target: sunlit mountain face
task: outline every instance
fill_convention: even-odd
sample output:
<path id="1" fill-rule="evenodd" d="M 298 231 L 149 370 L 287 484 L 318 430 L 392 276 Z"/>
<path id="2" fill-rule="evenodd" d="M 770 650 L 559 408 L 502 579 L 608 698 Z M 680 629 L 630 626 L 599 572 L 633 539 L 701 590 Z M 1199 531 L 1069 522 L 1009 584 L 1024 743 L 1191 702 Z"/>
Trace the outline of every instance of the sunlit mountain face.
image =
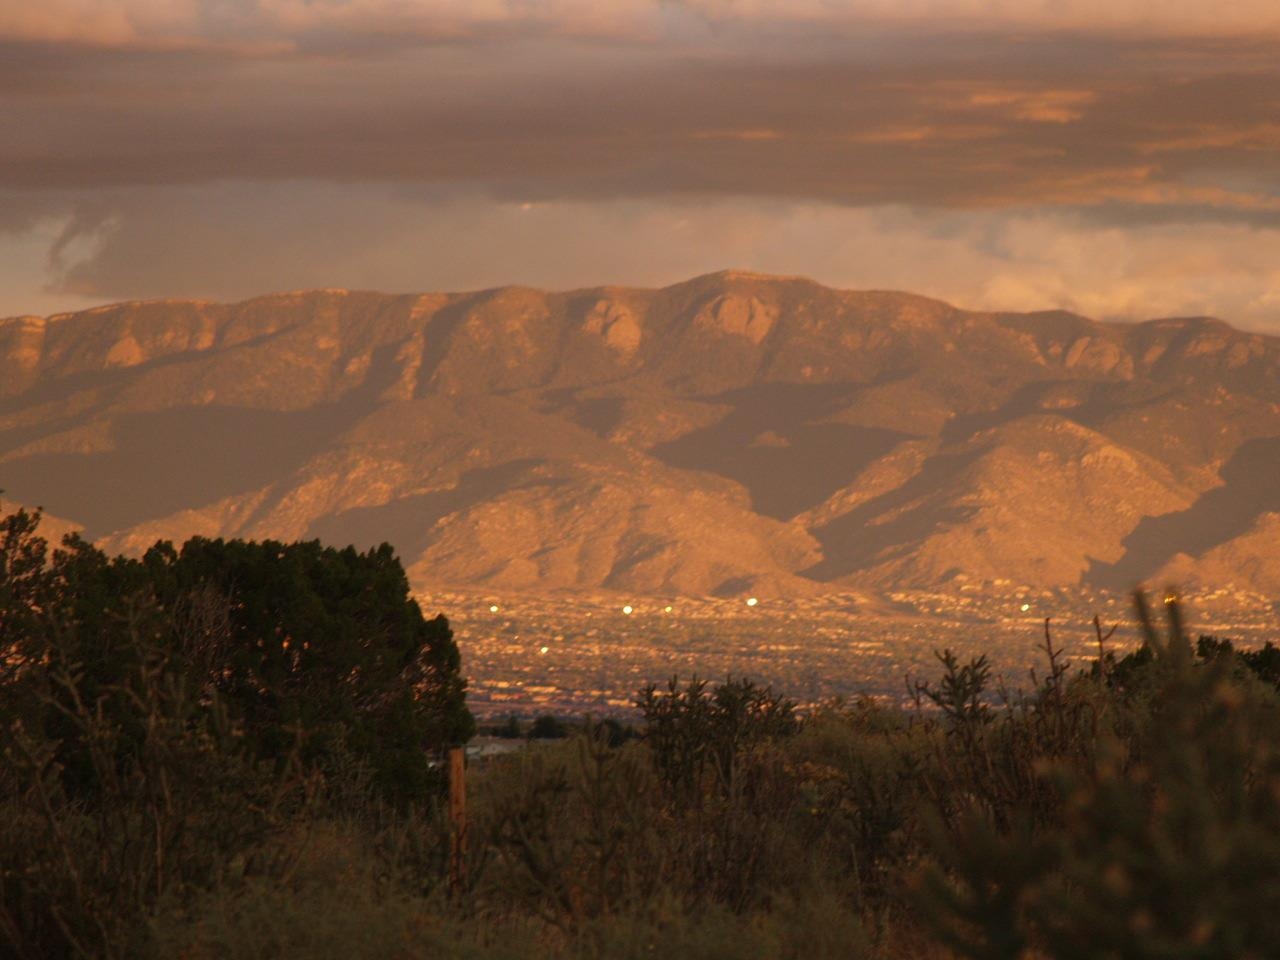
<path id="1" fill-rule="evenodd" d="M 974 312 L 906 293 L 840 291 L 806 280 L 730 272 L 658 289 L 611 287 L 553 293 L 514 287 L 464 294 L 389 295 L 331 290 L 277 295 L 226 305 L 197 300 L 130 303 L 47 319 L 23 318 L 0 322 L 0 481 L 7 500 L 35 504 L 113 550 L 140 551 L 156 540 L 198 534 L 396 545 L 416 584 L 688 594 L 802 596 L 860 588 L 887 590 L 989 582 L 1124 589 L 1141 579 L 1280 591 L 1280 439 L 1280 340 L 1201 317 L 1105 324 L 1066 312 Z"/>
<path id="2" fill-rule="evenodd" d="M 395 543 L 420 583 L 803 595 L 846 589 L 1004 581 L 1120 588 L 1160 576 L 1265 591 L 1275 589 L 1276 335 L 1280 330 L 1279 12 L 1273 3 L 986 3 L 975 0 L 825 2 L 344 0 L 334 3 L 47 0 L 0 8 L 0 317 L 0 488 L 119 550 L 195 533 Z M 486 292 L 384 295 L 349 290 Z"/>

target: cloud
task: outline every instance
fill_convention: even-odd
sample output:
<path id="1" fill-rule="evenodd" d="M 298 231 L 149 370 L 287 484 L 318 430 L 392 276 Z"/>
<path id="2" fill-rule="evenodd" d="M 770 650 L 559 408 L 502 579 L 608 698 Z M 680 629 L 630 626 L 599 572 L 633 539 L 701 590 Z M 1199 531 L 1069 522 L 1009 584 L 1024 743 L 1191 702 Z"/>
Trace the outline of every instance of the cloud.
<path id="1" fill-rule="evenodd" d="M 1280 26 L 1280 14 L 1268 0 L 1243 0 L 1216 7 L 1192 0 L 1163 0 L 1159 4 L 1141 0 L 957 0 L 772 0 L 685 0 L 679 5 L 714 20 L 741 21 L 811 21 L 828 26 L 867 20 L 898 23 L 991 26 L 1096 32 L 1112 30 L 1139 31 L 1150 34 L 1255 32 Z"/>
<path id="2" fill-rule="evenodd" d="M 1163 139 L 1158 128 L 1151 131 L 1154 139 L 1138 144 L 1138 152 L 1149 155 L 1177 153 L 1201 153 L 1213 150 L 1275 151 L 1280 150 L 1280 122 L 1260 121 L 1228 126 L 1211 124 L 1191 125 L 1170 131 Z"/>
<path id="3" fill-rule="evenodd" d="M 254 56 L 321 50 L 363 50 L 371 46 L 393 47 L 423 43 L 462 42 L 492 37 L 544 34 L 615 39 L 645 39 L 660 33 L 671 20 L 667 3 L 646 0 L 436 0 L 146 0 L 42 0 L 37 4 L 15 4 L 0 8 L 0 40 L 139 50 L 215 50 Z"/>
<path id="4" fill-rule="evenodd" d="M 293 182 L 120 190 L 96 214 L 109 214 L 110 230 L 95 229 L 69 243 L 53 281 L 60 295 L 96 302 L 137 297 L 188 296 L 240 299 L 270 290 L 334 286 L 401 292 L 479 288 L 515 283 L 558 289 L 610 283 L 661 285 L 727 267 L 812 276 L 823 283 L 852 288 L 896 288 L 932 295 L 969 308 L 1001 310 L 1069 309 L 1100 318 L 1137 319 L 1169 315 L 1214 314 L 1246 327 L 1280 333 L 1280 230 L 1237 225 L 1100 225 L 1074 212 L 1027 209 L 927 211 L 887 205 L 857 208 L 825 203 L 737 198 L 499 203 L 471 189 L 425 192 L 416 186 Z"/>
<path id="5" fill-rule="evenodd" d="M 176 52 L 72 54 L 55 49 L 6 58 L 0 76 L 10 133 L 0 145 L 0 186 L 19 191 L 291 179 L 471 184 L 499 199 L 604 199 L 696 195 L 781 197 L 857 205 L 900 204 L 962 208 L 1014 205 L 1129 206 L 1135 219 L 1173 209 L 1220 210 L 1224 220 L 1272 219 L 1280 186 L 1280 142 L 1273 119 L 1280 64 L 1257 65 L 1248 44 L 1130 41 L 954 39 L 937 54 L 928 36 L 828 55 L 780 48 L 770 56 L 679 47 L 608 49 L 558 38 L 488 47 L 406 51 L 373 57 L 255 60 Z"/>
<path id="6" fill-rule="evenodd" d="M 1080 120 L 1086 115 L 1087 108 L 1098 100 L 1097 92 L 1086 89 L 1023 89 L 996 86 L 979 88 L 940 96 L 939 101 L 944 107 L 954 110 L 994 111 L 1012 119 L 1046 123 L 1064 124 Z"/>
<path id="7" fill-rule="evenodd" d="M 42 0 L 0 6 L 0 39 L 138 49 L 225 49 L 258 54 L 316 47 L 359 47 L 372 38 L 433 42 L 529 32 L 642 40 L 708 30 L 821 28 L 827 31 L 854 30 L 877 24 L 917 27 L 925 24 L 955 30 L 1021 29 L 1127 33 L 1146 35 L 1251 35 L 1280 30 L 1280 12 L 1270 0 L 1239 0 L 1229 5 L 1213 5 L 1193 0 L 1032 0 L 1010 3 L 997 0 L 591 0 L 231 0 Z"/>
<path id="8" fill-rule="evenodd" d="M 1078 0 L 995 4 L 969 0 L 591 2 L 582 0 L 49 0 L 0 6 L 0 99 L 7 131 L 0 143 L 0 241 L 24 270 L 0 266 L 8 303 L 46 304 L 51 297 L 244 296 L 270 288 L 341 284 L 403 290 L 522 281 L 547 287 L 611 281 L 663 282 L 727 264 L 810 274 L 839 284 L 911 287 L 973 304 L 1070 305 L 1105 316 L 1200 310 L 1260 324 L 1275 305 L 1274 238 L 1280 219 L 1280 137 L 1274 114 L 1280 79 L 1273 4 L 1237 4 L 1222 12 L 1200 4 Z M 937 266 L 939 278 L 908 276 L 884 250 Z M 1161 256 L 1182 264 L 1186 276 L 1153 280 Z M 1108 257 L 1082 256 L 1056 244 L 1054 232 Z"/>

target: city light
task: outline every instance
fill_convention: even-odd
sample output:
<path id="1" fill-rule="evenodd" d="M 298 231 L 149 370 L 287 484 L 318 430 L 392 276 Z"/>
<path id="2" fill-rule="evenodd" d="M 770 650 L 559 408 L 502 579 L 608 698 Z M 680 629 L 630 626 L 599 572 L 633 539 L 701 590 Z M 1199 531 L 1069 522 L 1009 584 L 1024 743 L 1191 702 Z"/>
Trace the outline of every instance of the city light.
<path id="1" fill-rule="evenodd" d="M 564 595 L 508 596 L 490 618 L 460 616 L 457 639 L 472 667 L 472 708 L 499 719 L 515 708 L 528 712 L 574 715 L 615 699 L 629 705 L 633 687 L 651 677 L 669 676 L 677 656 L 689 664 L 697 654 L 708 672 L 723 674 L 744 664 L 815 703 L 830 695 L 854 696 L 865 690 L 892 698 L 901 683 L 901 662 L 923 646 L 961 644 L 960 657 L 985 653 L 989 639 L 999 640 L 992 658 L 1006 676 L 1024 677 L 1032 658 L 1025 631 L 1054 612 L 1060 599 L 1047 591 L 1044 597 L 1012 584 L 1002 584 L 987 592 L 945 597 L 932 591 L 898 593 L 893 601 L 921 611 L 911 618 L 866 609 L 857 641 L 850 637 L 850 596 L 789 598 L 756 594 L 757 606 L 746 606 L 751 594 L 679 600 L 648 595 L 634 602 L 612 595 L 567 603 Z M 1273 636 L 1272 611 L 1237 608 L 1224 601 L 1216 608 L 1233 633 L 1249 638 L 1257 646 Z M 1106 592 L 1083 591 L 1071 601 L 1116 620 L 1125 599 Z M 1063 617 L 1053 641 L 1075 644 L 1084 637 L 1093 648 L 1092 624 Z M 953 626 L 965 617 L 988 626 L 970 638 L 956 639 Z M 310 654 L 295 636 L 283 658 Z M 1163 589 L 1149 600 L 1158 610 L 1166 594 Z M 481 600 L 475 606 L 485 612 L 491 601 Z"/>
<path id="2" fill-rule="evenodd" d="M 489 610 L 490 613 L 496 613 L 499 611 L 499 607 L 495 604 L 496 605 L 490 605 Z"/>
<path id="3" fill-rule="evenodd" d="M 630 605 L 624 605 L 622 608 L 622 613 L 625 615 L 631 615 L 633 611 L 633 607 Z"/>
<path id="4" fill-rule="evenodd" d="M 759 603 L 758 598 L 754 597 L 751 597 L 746 600 L 746 605 L 749 607 L 754 607 Z"/>
<path id="5" fill-rule="evenodd" d="M 1020 608 L 1022 612 L 1028 612 L 1030 609 L 1030 604 L 1024 602 Z"/>
<path id="6" fill-rule="evenodd" d="M 539 653 L 544 655 L 548 653 L 550 647 L 546 646 L 540 646 Z"/>
<path id="7" fill-rule="evenodd" d="M 670 604 L 664 608 L 664 612 L 669 613 L 673 612 L 673 608 Z"/>

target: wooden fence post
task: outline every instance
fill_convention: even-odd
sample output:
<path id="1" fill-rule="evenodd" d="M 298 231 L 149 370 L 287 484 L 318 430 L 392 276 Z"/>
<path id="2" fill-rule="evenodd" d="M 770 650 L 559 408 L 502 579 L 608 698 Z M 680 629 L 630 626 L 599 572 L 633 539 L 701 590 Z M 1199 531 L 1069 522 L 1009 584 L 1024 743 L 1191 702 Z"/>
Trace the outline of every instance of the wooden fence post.
<path id="1" fill-rule="evenodd" d="M 450 842 L 449 884 L 451 892 L 458 892 L 466 883 L 466 842 L 467 822 L 466 817 L 465 748 L 455 747 L 449 751 L 449 814 L 451 827 Z"/>

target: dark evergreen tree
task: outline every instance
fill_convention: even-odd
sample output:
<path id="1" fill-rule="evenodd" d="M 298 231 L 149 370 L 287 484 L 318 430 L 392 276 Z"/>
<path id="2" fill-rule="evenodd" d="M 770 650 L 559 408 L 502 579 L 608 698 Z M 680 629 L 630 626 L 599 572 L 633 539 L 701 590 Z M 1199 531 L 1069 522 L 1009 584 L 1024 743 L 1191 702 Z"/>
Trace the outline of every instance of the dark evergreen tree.
<path id="1" fill-rule="evenodd" d="M 296 748 L 309 765 L 322 770 L 337 756 L 354 754 L 386 795 L 404 799 L 422 794 L 432 777 L 431 755 L 470 738 L 475 726 L 467 707 L 458 649 L 446 618 L 426 619 L 411 596 L 403 569 L 389 544 L 365 552 L 325 547 L 318 542 L 292 543 L 194 539 L 179 548 L 160 542 L 140 560 L 108 556 L 75 536 L 51 553 L 37 533 L 39 515 L 18 511 L 0 523 L 0 641 L 9 652 L 7 669 L 22 678 L 8 704 L 28 723 L 36 722 L 67 747 L 64 767 L 72 778 L 90 776 L 74 762 L 75 732 L 58 698 L 74 696 L 114 713 L 125 728 L 133 721 L 123 680 L 152 657 L 181 664 L 184 681 L 196 684 L 202 697 L 218 699 L 253 757 L 282 758 Z M 74 692 L 52 678 L 51 667 L 77 678 Z"/>

